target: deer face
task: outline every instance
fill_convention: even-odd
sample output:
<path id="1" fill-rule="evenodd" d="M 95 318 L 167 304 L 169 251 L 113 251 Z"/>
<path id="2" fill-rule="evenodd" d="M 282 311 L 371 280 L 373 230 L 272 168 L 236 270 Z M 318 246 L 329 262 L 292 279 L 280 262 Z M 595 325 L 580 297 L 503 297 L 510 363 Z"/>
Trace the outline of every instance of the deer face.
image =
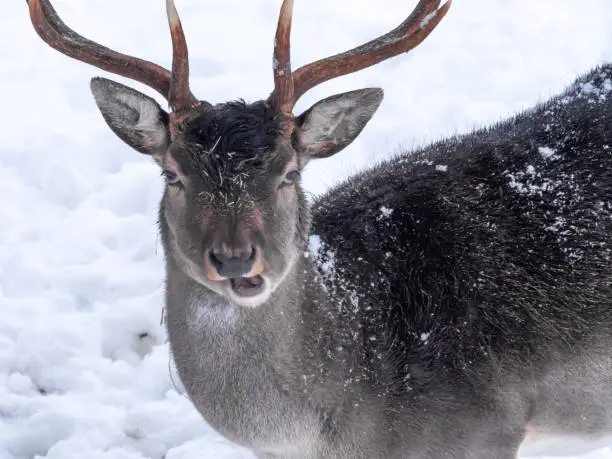
<path id="1" fill-rule="evenodd" d="M 382 100 L 382 90 L 366 89 L 338 95 L 319 102 L 298 118 L 284 116 L 263 100 L 255 103 L 233 102 L 212 106 L 206 103 L 199 104 L 179 128 L 171 129 L 170 116 L 152 99 L 118 83 L 99 78 L 92 81 L 92 90 L 99 108 L 113 131 L 136 150 L 153 156 L 161 169 L 166 185 L 160 209 L 160 225 L 167 255 L 188 277 L 240 305 L 253 307 L 266 301 L 291 268 L 304 247 L 309 221 L 307 204 L 300 185 L 301 172 L 309 160 L 334 154 L 346 146 L 359 134 Z"/>
<path id="2" fill-rule="evenodd" d="M 27 0 L 32 23 L 43 40 L 64 54 L 148 85 L 168 99 L 171 112 L 166 112 L 151 98 L 126 86 L 101 78 L 93 78 L 91 88 L 97 104 L 109 127 L 124 141 L 139 152 L 151 155 L 162 169 L 166 187 L 160 210 L 160 224 L 166 252 L 178 268 L 195 281 L 243 306 L 256 306 L 266 301 L 290 270 L 303 246 L 308 227 L 308 210 L 300 186 L 300 173 L 309 160 L 333 155 L 351 143 L 370 119 L 382 100 L 382 89 L 365 89 L 340 94 L 320 101 L 300 116 L 294 116 L 293 107 L 300 96 L 321 82 L 365 68 L 413 48 L 424 40 L 448 11 L 450 1 L 440 7 L 440 0 L 421 0 L 411 15 L 394 30 L 353 50 L 314 62 L 292 71 L 290 61 L 290 36 L 293 0 L 283 0 L 276 36 L 273 63 L 274 91 L 267 100 L 248 105 L 241 102 L 213 105 L 197 100 L 189 89 L 189 67 L 186 40 L 173 0 L 165 0 L 172 38 L 173 56 L 171 71 L 146 61 L 112 51 L 86 39 L 70 29 L 62 22 L 48 0 Z"/>
<path id="3" fill-rule="evenodd" d="M 205 109 L 172 144 L 161 162 L 166 185 L 160 216 L 165 246 L 169 254 L 185 273 L 207 287 L 243 306 L 253 306 L 266 300 L 293 264 L 306 231 L 306 206 L 299 184 L 300 160 L 290 144 L 283 141 L 281 123 L 262 103 L 247 105 L 243 103 L 229 103 Z"/>

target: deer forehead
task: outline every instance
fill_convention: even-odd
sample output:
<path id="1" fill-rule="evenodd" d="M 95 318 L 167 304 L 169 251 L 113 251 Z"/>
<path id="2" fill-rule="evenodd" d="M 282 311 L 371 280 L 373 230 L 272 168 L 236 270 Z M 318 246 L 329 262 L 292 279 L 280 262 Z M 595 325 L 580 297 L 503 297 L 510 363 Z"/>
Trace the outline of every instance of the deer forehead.
<path id="1" fill-rule="evenodd" d="M 211 169 L 213 173 L 239 174 L 243 176 L 250 171 L 258 170 L 278 157 L 278 146 L 282 131 L 280 121 L 269 113 L 263 103 L 248 104 L 241 102 L 230 102 L 207 109 L 185 126 L 182 135 L 175 143 L 173 150 L 178 157 L 190 157 L 195 168 Z"/>
<path id="2" fill-rule="evenodd" d="M 276 180 L 287 168 L 297 164 L 297 155 L 288 142 L 282 142 L 279 132 L 279 124 L 274 120 L 254 117 L 250 114 L 238 113 L 212 113 L 206 114 L 189 124 L 180 138 L 175 141 L 168 151 L 164 160 L 164 167 L 179 171 L 201 183 L 208 191 L 233 196 L 249 191 L 264 191 L 268 182 Z"/>
<path id="3" fill-rule="evenodd" d="M 245 150 L 260 149 L 271 149 L 282 133 L 281 119 L 262 101 L 250 104 L 240 101 L 219 104 L 203 111 L 185 127 L 185 135 L 187 139 L 200 142 L 210 150 L 219 149 L 226 152 L 233 151 L 238 153 Z"/>

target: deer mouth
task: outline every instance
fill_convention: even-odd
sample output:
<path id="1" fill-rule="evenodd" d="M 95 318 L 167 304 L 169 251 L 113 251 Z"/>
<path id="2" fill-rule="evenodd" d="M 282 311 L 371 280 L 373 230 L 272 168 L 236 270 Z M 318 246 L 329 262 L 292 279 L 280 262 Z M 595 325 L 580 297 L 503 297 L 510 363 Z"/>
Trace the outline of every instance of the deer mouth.
<path id="1" fill-rule="evenodd" d="M 230 279 L 231 288 L 236 295 L 242 297 L 251 297 L 256 296 L 263 292 L 265 285 L 265 281 L 261 275 L 250 277 L 238 277 Z"/>

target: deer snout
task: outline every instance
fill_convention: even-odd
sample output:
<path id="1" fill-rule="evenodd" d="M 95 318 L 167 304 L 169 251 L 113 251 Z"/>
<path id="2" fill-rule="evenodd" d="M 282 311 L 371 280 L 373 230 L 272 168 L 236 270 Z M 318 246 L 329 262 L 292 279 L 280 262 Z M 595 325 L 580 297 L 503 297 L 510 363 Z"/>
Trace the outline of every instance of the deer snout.
<path id="1" fill-rule="evenodd" d="M 259 251 L 256 246 L 251 245 L 241 248 L 229 247 L 224 244 L 219 248 L 213 248 L 208 252 L 207 259 L 209 266 L 217 277 L 227 279 L 227 278 L 248 277 L 259 274 L 253 272 L 256 265 L 258 265 Z"/>

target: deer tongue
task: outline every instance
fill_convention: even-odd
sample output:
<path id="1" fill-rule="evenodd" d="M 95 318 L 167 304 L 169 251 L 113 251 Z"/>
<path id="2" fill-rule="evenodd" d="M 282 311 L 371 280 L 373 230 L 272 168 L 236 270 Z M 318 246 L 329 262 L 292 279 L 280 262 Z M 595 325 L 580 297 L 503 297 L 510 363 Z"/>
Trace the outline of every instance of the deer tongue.
<path id="1" fill-rule="evenodd" d="M 250 296 L 255 295 L 259 293 L 264 283 L 263 277 L 259 276 L 247 277 L 232 278 L 231 283 L 233 290 L 238 294 L 244 296 Z"/>

